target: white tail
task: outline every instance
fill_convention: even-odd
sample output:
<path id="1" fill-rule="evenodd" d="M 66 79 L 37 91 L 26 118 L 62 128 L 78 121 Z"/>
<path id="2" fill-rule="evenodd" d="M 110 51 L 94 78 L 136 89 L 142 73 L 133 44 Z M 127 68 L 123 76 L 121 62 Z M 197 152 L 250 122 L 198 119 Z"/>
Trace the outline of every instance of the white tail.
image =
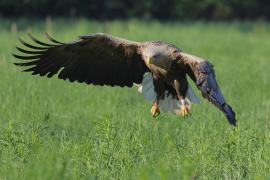
<path id="1" fill-rule="evenodd" d="M 146 73 L 144 77 L 142 82 L 141 85 L 139 85 L 138 91 L 143 94 L 146 99 L 147 100 L 152 102 L 154 101 L 156 96 L 156 92 L 154 91 L 153 78 L 151 74 L 150 73 Z M 168 112 L 172 112 L 176 114 L 180 114 L 181 106 L 181 104 L 179 100 L 171 95 L 167 96 L 165 96 L 165 98 L 161 100 L 160 99 L 159 106 L 163 111 Z M 199 103 L 200 101 L 199 97 L 194 93 L 193 89 L 189 86 L 186 98 L 186 102 L 188 103 L 188 107 L 190 110 L 191 106 L 191 103 Z M 164 93 L 167 94 L 167 92 Z"/>

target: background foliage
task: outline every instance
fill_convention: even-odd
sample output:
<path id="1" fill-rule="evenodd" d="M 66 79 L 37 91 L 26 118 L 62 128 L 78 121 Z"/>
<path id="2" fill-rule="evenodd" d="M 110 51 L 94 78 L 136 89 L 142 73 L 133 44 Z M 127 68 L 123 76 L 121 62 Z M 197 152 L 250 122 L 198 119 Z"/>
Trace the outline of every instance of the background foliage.
<path id="1" fill-rule="evenodd" d="M 149 18 L 165 20 L 202 19 L 260 19 L 270 19 L 270 1 L 266 0 L 173 0 L 169 1 L 165 0 L 139 0 L 135 1 L 131 0 L 112 0 L 108 1 L 104 0 L 82 0 L 78 1 L 70 0 L 12 0 L 0 0 L 0 16 L 9 17 L 27 16 L 30 17 L 61 16 L 81 16 L 95 19 L 136 18 Z"/>

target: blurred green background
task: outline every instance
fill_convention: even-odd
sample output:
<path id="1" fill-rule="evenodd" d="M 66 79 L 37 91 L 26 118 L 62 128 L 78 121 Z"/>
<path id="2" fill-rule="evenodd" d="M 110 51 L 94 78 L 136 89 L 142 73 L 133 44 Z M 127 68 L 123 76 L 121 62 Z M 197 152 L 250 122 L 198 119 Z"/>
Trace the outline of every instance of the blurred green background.
<path id="1" fill-rule="evenodd" d="M 82 1 L 16 0 L 12 1 L 0 0 L 0 168 L 0 179 L 26 179 L 73 179 L 227 179 L 270 179 L 270 173 L 270 75 L 270 31 L 268 1 L 218 1 L 212 0 L 194 1 L 135 1 Z M 102 32 L 137 41 L 160 40 L 174 44 L 186 52 L 205 58 L 214 64 L 218 82 L 226 99 L 236 112 L 238 123 L 237 129 L 231 127 L 222 113 L 204 99 L 200 105 L 191 106 L 192 116 L 186 119 L 164 112 L 155 120 L 150 113 L 151 103 L 146 101 L 136 88 L 102 87 L 63 81 L 56 78 L 48 79 L 20 72 L 24 68 L 16 67 L 11 63 L 16 61 L 11 55 L 19 45 L 18 36 L 30 43 L 31 41 L 25 33 L 29 32 L 43 41 L 47 41 L 43 34 L 47 30 L 55 39 L 65 42 L 72 41 L 80 35 Z"/>
<path id="2" fill-rule="evenodd" d="M 171 1 L 165 0 L 117 0 L 79 0 L 81 1 L 68 0 L 0 0 L 0 16 L 7 17 L 16 17 L 20 16 L 35 17 L 45 17 L 49 15 L 53 16 L 72 17 L 85 17 L 93 19 L 100 19 L 104 20 L 111 19 L 117 19 L 138 18 L 166 20 L 179 20 L 202 19 L 213 20 L 228 19 L 226 20 L 235 19 L 270 19 L 270 1 L 266 0 L 169 0 Z"/>

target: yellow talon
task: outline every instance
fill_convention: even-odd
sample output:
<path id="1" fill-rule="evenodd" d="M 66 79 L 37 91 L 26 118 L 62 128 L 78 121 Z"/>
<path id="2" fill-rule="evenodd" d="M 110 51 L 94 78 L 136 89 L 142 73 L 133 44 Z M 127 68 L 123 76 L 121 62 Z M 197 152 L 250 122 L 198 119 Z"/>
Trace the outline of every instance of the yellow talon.
<path id="1" fill-rule="evenodd" d="M 152 112 L 153 117 L 157 117 L 160 113 L 160 111 L 157 105 L 153 105 L 151 109 L 151 114 Z"/>
<path id="2" fill-rule="evenodd" d="M 181 108 L 181 115 L 185 117 L 188 117 L 190 114 L 191 116 L 191 114 L 187 106 L 183 105 Z"/>

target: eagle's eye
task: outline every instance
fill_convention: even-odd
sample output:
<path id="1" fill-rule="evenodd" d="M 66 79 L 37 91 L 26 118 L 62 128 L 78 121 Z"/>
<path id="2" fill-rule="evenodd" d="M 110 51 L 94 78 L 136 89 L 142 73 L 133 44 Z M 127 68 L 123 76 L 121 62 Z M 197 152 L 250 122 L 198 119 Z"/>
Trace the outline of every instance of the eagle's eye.
<path id="1" fill-rule="evenodd" d="M 155 54 L 151 57 L 154 59 L 158 58 L 158 54 Z"/>

